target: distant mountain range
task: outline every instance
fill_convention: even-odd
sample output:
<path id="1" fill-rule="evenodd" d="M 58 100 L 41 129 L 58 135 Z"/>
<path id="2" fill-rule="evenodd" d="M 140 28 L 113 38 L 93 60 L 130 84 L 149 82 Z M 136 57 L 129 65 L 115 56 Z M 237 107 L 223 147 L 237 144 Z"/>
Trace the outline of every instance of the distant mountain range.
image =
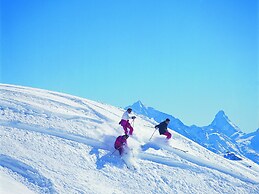
<path id="1" fill-rule="evenodd" d="M 237 126 L 232 123 L 223 110 L 219 111 L 216 115 L 212 123 L 207 126 L 201 127 L 193 125 L 191 126 L 187 126 L 182 122 L 178 119 L 171 115 L 157 110 L 151 107 L 145 106 L 141 101 L 137 101 L 137 102 L 130 106 L 125 108 L 131 107 L 135 113 L 143 115 L 149 118 L 153 118 L 156 122 L 160 122 L 168 118 L 171 120 L 169 126 L 169 128 L 177 132 L 194 141 L 215 153 L 226 156 L 230 153 L 235 154 L 238 158 L 244 156 L 259 164 L 259 128 L 257 131 L 247 134 L 241 131 Z"/>

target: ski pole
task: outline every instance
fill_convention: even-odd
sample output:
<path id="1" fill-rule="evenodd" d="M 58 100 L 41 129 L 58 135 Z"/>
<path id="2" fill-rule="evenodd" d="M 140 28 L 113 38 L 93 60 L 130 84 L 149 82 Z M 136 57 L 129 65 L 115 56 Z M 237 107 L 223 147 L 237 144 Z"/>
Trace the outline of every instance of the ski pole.
<path id="1" fill-rule="evenodd" d="M 133 118 L 132 125 L 134 128 L 134 120 Z"/>
<path id="2" fill-rule="evenodd" d="M 112 156 L 117 150 L 116 148 L 112 153 L 112 154 L 109 155 Z"/>
<path id="3" fill-rule="evenodd" d="M 115 149 L 112 153 L 112 154 L 109 155 L 111 156 L 118 150 L 122 147 L 124 146 L 124 144 L 122 145 L 116 149 L 115 147 Z"/>
<path id="4" fill-rule="evenodd" d="M 134 121 L 136 117 L 134 117 L 136 116 L 132 117 L 132 120 L 130 124 L 131 125 L 134 127 Z"/>
<path id="5" fill-rule="evenodd" d="M 155 126 L 143 125 L 146 127 L 153 128 Z"/>
<path id="6" fill-rule="evenodd" d="M 149 142 L 152 138 L 154 134 L 157 129 L 156 127 L 152 135 L 149 140 Z"/>

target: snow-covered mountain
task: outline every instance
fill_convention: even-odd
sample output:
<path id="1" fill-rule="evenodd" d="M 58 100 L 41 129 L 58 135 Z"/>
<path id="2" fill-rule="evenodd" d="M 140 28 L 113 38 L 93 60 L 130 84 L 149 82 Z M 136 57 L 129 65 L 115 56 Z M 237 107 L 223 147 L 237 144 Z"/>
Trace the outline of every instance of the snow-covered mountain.
<path id="1" fill-rule="evenodd" d="M 242 142 L 242 144 L 246 145 L 252 149 L 258 152 L 259 152 L 259 129 L 255 130 L 257 131 L 244 135 L 237 140 L 240 142 Z"/>
<path id="2" fill-rule="evenodd" d="M 210 123 L 209 128 L 213 130 L 213 131 L 218 133 L 222 133 L 228 137 L 232 139 L 236 139 L 244 135 L 244 133 L 236 126 L 232 123 L 226 115 L 224 111 L 221 110 L 216 114 L 215 118 L 211 124 Z"/>
<path id="3" fill-rule="evenodd" d="M 259 163 L 259 129 L 255 130 L 257 131 L 247 134 L 246 134 L 237 139 L 237 141 L 242 152 L 245 153 L 245 156 L 250 159 L 256 162 L 257 163 Z"/>
<path id="4" fill-rule="evenodd" d="M 32 88 L 0 84 L 0 135 L 1 139 L 0 162 L 0 193 L 79 193 L 94 194 L 147 193 L 180 193 L 184 194 L 203 193 L 247 193 L 254 194 L 259 193 L 259 166 L 250 160 L 232 161 L 219 156 L 176 132 L 173 132 L 173 141 L 167 141 L 156 132 L 149 142 L 149 139 L 154 130 L 152 126 L 156 122 L 138 114 L 134 124 L 134 134 L 128 140 L 129 151 L 123 161 L 119 156 L 118 152 L 114 152 L 113 144 L 117 136 L 123 134 L 123 129 L 118 124 L 124 110 L 113 106 L 65 94 Z M 136 168 L 128 170 L 127 165 Z M 189 151 L 186 153 L 178 149 Z"/>
<path id="5" fill-rule="evenodd" d="M 153 118 L 155 121 L 160 122 L 169 117 L 171 121 L 169 127 L 175 131 L 196 142 L 206 148 L 218 154 L 224 155 L 227 153 L 232 153 L 239 157 L 243 155 L 248 158 L 259 164 L 258 143 L 259 145 L 258 136 L 259 138 L 258 131 L 250 134 L 246 134 L 241 131 L 238 127 L 231 122 L 223 110 L 219 111 L 210 125 L 202 127 L 194 126 L 187 126 L 183 124 L 180 120 L 176 118 L 171 115 L 161 112 L 150 107 L 146 107 L 142 102 L 138 101 L 131 106 L 136 113 L 145 115 L 149 118 Z"/>

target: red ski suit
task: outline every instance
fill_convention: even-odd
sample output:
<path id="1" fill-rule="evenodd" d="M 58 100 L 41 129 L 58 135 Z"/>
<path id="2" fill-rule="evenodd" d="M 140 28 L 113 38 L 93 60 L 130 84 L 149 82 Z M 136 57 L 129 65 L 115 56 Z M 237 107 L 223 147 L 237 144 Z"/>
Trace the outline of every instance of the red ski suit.
<path id="1" fill-rule="evenodd" d="M 124 138 L 124 136 L 118 136 L 116 139 L 115 143 L 114 144 L 114 148 L 118 150 L 119 150 L 120 155 L 122 155 L 124 150 L 124 145 L 127 145 L 127 139 Z"/>

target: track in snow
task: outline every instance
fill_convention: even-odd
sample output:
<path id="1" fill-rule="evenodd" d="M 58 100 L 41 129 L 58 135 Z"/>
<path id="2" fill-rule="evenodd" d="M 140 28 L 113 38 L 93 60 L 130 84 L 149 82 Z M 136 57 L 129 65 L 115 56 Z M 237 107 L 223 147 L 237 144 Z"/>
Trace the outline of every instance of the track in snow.
<path id="1" fill-rule="evenodd" d="M 51 181 L 38 172 L 37 170 L 26 164 L 9 156 L 1 154 L 0 155 L 0 166 L 1 166 L 10 170 L 18 174 L 24 178 L 29 182 L 39 187 L 42 192 L 47 193 L 56 193 L 56 192 Z"/>

